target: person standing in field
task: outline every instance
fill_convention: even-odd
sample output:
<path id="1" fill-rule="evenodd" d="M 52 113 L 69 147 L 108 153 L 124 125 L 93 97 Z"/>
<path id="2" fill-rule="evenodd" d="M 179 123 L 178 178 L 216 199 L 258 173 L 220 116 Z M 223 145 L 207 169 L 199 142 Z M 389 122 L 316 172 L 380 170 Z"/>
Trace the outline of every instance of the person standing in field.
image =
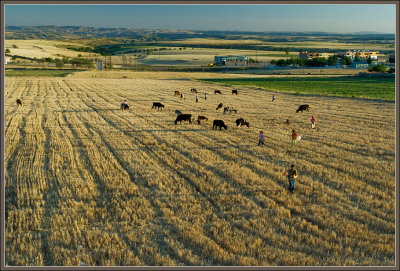
<path id="1" fill-rule="evenodd" d="M 196 95 L 196 103 L 198 103 L 198 97 Z"/>
<path id="2" fill-rule="evenodd" d="M 204 99 L 207 100 L 207 93 L 204 93 Z"/>
<path id="3" fill-rule="evenodd" d="M 298 135 L 295 130 L 292 130 L 292 140 L 291 141 L 292 145 L 295 145 L 296 143 L 296 141 L 298 137 Z"/>
<path id="4" fill-rule="evenodd" d="M 260 131 L 259 139 L 258 144 L 259 147 L 261 143 L 263 145 L 264 145 L 265 137 L 263 134 L 263 131 Z"/>
<path id="5" fill-rule="evenodd" d="M 312 116 L 311 121 L 311 128 L 314 129 L 315 127 L 316 120 L 314 116 Z"/>
<path id="6" fill-rule="evenodd" d="M 289 191 L 293 193 L 295 188 L 295 180 L 298 176 L 297 171 L 295 168 L 295 165 L 292 164 L 290 169 L 286 171 L 285 171 L 283 175 L 286 176 L 287 174 L 288 178 L 289 186 Z"/>
<path id="7" fill-rule="evenodd" d="M 274 102 L 275 98 L 273 94 L 272 97 L 272 102 Z"/>

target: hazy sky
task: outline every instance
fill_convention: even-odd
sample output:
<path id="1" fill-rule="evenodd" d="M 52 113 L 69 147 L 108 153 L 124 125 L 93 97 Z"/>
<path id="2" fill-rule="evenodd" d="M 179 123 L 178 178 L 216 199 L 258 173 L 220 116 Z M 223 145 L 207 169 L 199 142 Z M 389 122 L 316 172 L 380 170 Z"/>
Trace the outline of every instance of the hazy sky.
<path id="1" fill-rule="evenodd" d="M 114 5 L 5 5 L 5 20 L 6 26 L 32 26 L 47 25 L 70 26 L 117 27 L 124 27 L 144 29 L 212 30 L 237 30 L 260 31 L 316 31 L 349 33 L 363 31 L 373 31 L 387 33 L 395 33 L 395 27 L 396 17 L 394 4 L 370 4 L 300 5 L 177 5 Z"/>

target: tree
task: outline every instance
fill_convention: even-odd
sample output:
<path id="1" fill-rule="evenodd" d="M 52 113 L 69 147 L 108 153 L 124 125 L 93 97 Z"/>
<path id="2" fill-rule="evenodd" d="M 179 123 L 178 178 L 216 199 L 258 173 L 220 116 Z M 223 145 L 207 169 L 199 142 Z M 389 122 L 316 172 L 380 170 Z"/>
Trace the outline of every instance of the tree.
<path id="1" fill-rule="evenodd" d="M 352 63 L 352 62 L 351 58 L 347 56 L 343 56 L 341 60 L 341 64 L 344 65 L 351 65 Z"/>
<path id="2" fill-rule="evenodd" d="M 63 63 L 62 59 L 57 58 L 56 57 L 55 62 L 56 67 L 60 69 L 60 68 L 64 66 L 64 61 Z"/>
<path id="3" fill-rule="evenodd" d="M 10 51 L 11 50 L 7 49 L 5 51 L 6 54 L 10 53 Z"/>
<path id="4" fill-rule="evenodd" d="M 372 59 L 370 55 L 367 60 L 367 62 L 370 66 L 372 63 Z"/>
<path id="5" fill-rule="evenodd" d="M 368 70 L 368 71 L 373 72 L 382 72 L 382 73 L 386 72 L 387 69 L 386 66 L 378 64 L 378 65 L 371 66 Z"/>
<path id="6" fill-rule="evenodd" d="M 338 58 L 337 55 L 331 55 L 333 56 L 329 56 L 327 61 L 329 66 L 337 65 Z"/>

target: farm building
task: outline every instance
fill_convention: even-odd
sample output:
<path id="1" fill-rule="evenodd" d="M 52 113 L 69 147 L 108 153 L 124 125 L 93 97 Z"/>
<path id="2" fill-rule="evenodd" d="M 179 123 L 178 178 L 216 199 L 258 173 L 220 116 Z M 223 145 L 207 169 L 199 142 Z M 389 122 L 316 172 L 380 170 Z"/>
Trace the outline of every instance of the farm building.
<path id="1" fill-rule="evenodd" d="M 246 66 L 248 63 L 248 57 L 243 55 L 231 55 L 229 56 L 215 56 L 214 59 L 214 65 L 219 66 Z"/>
<path id="2" fill-rule="evenodd" d="M 369 66 L 369 64 L 363 61 L 354 61 L 351 66 L 351 68 L 368 68 Z"/>
<path id="3" fill-rule="evenodd" d="M 301 59 L 305 59 L 320 58 L 325 57 L 323 58 L 328 58 L 330 56 L 335 55 L 332 53 L 322 53 L 314 52 L 310 53 L 306 51 L 302 51 L 301 53 L 300 51 L 299 58 Z"/>
<path id="4" fill-rule="evenodd" d="M 379 52 L 361 51 L 353 51 L 349 50 L 351 51 L 342 52 L 338 52 L 336 56 L 341 57 L 346 56 L 351 58 L 352 59 L 361 59 L 363 60 L 368 59 L 368 58 L 370 55 L 372 60 L 377 60 Z"/>

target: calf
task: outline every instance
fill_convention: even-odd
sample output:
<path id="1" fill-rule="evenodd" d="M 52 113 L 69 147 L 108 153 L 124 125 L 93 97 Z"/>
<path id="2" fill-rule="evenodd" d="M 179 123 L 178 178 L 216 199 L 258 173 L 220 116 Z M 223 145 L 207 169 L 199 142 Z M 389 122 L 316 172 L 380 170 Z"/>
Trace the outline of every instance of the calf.
<path id="1" fill-rule="evenodd" d="M 300 110 L 302 112 L 303 111 L 307 111 L 308 112 L 310 107 L 308 106 L 310 105 L 307 104 L 303 105 L 299 106 L 299 107 L 296 111 L 297 114 Z"/>
<path id="2" fill-rule="evenodd" d="M 175 126 L 179 120 L 180 124 L 183 121 L 189 121 L 189 125 L 190 124 L 192 123 L 191 119 L 192 115 L 190 114 L 180 114 L 182 115 L 178 115 L 175 121 Z"/>
<path id="3" fill-rule="evenodd" d="M 201 120 L 203 120 L 207 121 L 209 119 L 207 117 L 203 116 L 198 116 L 198 117 L 197 121 L 199 125 L 201 122 Z"/>
<path id="4" fill-rule="evenodd" d="M 229 112 L 229 115 L 232 111 L 233 112 L 237 113 L 237 109 L 235 109 L 231 107 L 225 107 L 223 113 L 226 114 L 224 113 Z"/>
<path id="5" fill-rule="evenodd" d="M 20 99 L 16 99 L 16 102 L 18 106 L 22 106 L 22 101 Z"/>
<path id="6" fill-rule="evenodd" d="M 223 107 L 223 104 L 221 103 L 217 106 L 216 110 L 217 110 Z"/>
<path id="7" fill-rule="evenodd" d="M 221 131 L 222 127 L 223 127 L 226 131 L 227 127 L 224 123 L 223 120 L 214 120 L 213 123 L 213 129 L 217 129 L 218 126 Z"/>
<path id="8" fill-rule="evenodd" d="M 214 94 L 222 94 L 220 90 L 216 90 L 215 89 Z"/>
<path id="9" fill-rule="evenodd" d="M 192 92 L 197 94 L 197 90 L 194 88 L 192 88 L 191 91 Z"/>
<path id="10" fill-rule="evenodd" d="M 239 126 L 244 125 L 248 127 L 249 127 L 249 123 L 242 118 L 240 118 L 236 120 L 236 123 L 237 127 L 241 127 Z"/>
<path id="11" fill-rule="evenodd" d="M 174 94 L 174 96 L 179 96 L 180 94 L 180 92 L 179 91 L 175 91 Z"/>
<path id="12" fill-rule="evenodd" d="M 154 102 L 152 108 L 152 109 L 154 108 L 161 109 L 159 108 L 163 108 L 166 107 L 162 104 L 158 102 Z"/>
<path id="13" fill-rule="evenodd" d="M 238 94 L 237 90 L 232 90 L 232 94 L 234 94 L 238 95 Z"/>

